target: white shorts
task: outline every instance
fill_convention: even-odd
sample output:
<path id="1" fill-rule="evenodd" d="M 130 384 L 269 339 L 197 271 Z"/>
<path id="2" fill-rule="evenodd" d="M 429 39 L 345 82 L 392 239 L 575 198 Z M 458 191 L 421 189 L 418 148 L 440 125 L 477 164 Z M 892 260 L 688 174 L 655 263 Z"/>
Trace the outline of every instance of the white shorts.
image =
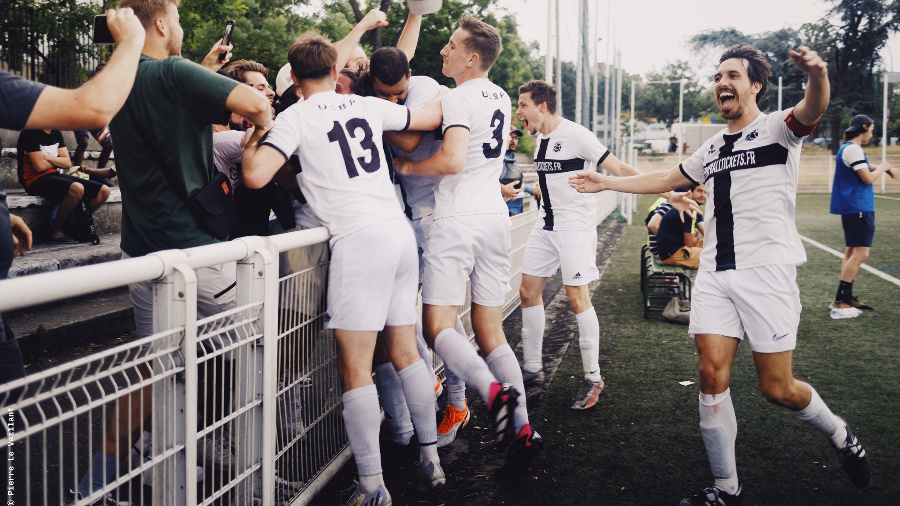
<path id="1" fill-rule="evenodd" d="M 199 268 L 195 270 L 197 281 L 197 316 L 198 320 L 218 314 L 236 307 L 236 262 L 228 262 L 223 264 Z M 129 284 L 130 295 L 133 305 L 133 311 L 137 334 L 140 339 L 153 334 L 153 281 L 148 281 Z M 223 348 L 226 343 L 220 335 L 210 339 L 209 344 L 216 349 Z M 132 258 L 123 252 L 122 259 Z"/>
<path id="2" fill-rule="evenodd" d="M 433 222 L 433 215 L 429 214 L 418 219 L 410 220 L 414 232 L 417 245 L 419 273 L 418 281 L 421 285 L 424 280 L 424 254 L 426 242 L 430 234 L 431 226 Z"/>
<path id="3" fill-rule="evenodd" d="M 743 340 L 744 332 L 748 336 L 752 351 L 762 353 L 776 353 L 795 349 L 801 310 L 799 288 L 796 282 L 796 267 L 792 265 L 768 265 L 754 268 L 722 271 L 699 271 L 692 293 L 692 304 L 689 331 L 692 337 L 698 334 L 718 334 Z"/>
<path id="4" fill-rule="evenodd" d="M 423 303 L 438 306 L 462 306 L 466 301 L 466 281 L 471 280 L 472 302 L 487 307 L 503 306 L 505 296 L 510 290 L 510 217 L 505 213 L 445 217 L 433 220 L 424 255 L 424 265 Z"/>
<path id="5" fill-rule="evenodd" d="M 596 265 L 597 235 L 596 230 L 571 230 L 551 231 L 536 227 L 532 230 L 528 240 L 524 256 L 522 273 L 532 276 L 546 278 L 553 276 L 561 267 L 563 284 L 567 286 L 583 286 L 599 278 L 599 270 Z"/>
<path id="6" fill-rule="evenodd" d="M 380 331 L 386 326 L 414 325 L 416 321 L 417 275 L 415 237 L 406 217 L 398 218 L 377 222 L 342 237 L 333 243 L 328 282 L 326 328 L 352 331 Z"/>

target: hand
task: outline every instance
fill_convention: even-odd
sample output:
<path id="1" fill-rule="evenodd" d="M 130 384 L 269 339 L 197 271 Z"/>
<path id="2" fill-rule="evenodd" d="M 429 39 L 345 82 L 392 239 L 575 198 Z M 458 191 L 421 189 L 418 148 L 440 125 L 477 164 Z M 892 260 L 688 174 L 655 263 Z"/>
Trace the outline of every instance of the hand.
<path id="1" fill-rule="evenodd" d="M 412 175 L 412 160 L 404 156 L 400 155 L 401 156 L 394 157 L 392 161 L 392 165 L 393 169 L 396 174 L 405 175 Z"/>
<path id="2" fill-rule="evenodd" d="M 10 214 L 10 223 L 13 235 L 14 251 L 14 256 L 17 255 L 25 256 L 26 252 L 31 250 L 33 240 L 31 230 L 20 217 Z"/>
<path id="3" fill-rule="evenodd" d="M 535 185 L 534 187 L 533 185 L 533 197 L 536 199 L 540 200 L 542 195 L 541 191 L 539 186 Z"/>
<path id="4" fill-rule="evenodd" d="M 816 51 L 811 50 L 805 46 L 800 46 L 797 51 L 789 50 L 789 56 L 794 62 L 798 69 L 807 74 L 818 74 L 820 75 L 827 74 L 827 63 L 820 57 Z"/>
<path id="5" fill-rule="evenodd" d="M 264 126 L 259 125 L 255 125 L 247 130 L 241 141 L 241 148 L 244 149 L 249 146 L 255 146 L 273 126 L 274 122 Z"/>
<path id="6" fill-rule="evenodd" d="M 518 181 L 514 181 L 507 184 L 501 184 L 501 193 L 503 197 L 505 202 L 515 200 L 519 193 L 522 183 Z"/>
<path id="7" fill-rule="evenodd" d="M 698 204 L 693 200 L 687 196 L 690 192 L 672 192 L 668 200 L 673 207 L 679 211 L 679 216 L 684 223 L 684 212 L 697 213 L 702 214 Z"/>
<path id="8" fill-rule="evenodd" d="M 891 167 L 886 171 L 892 179 L 900 179 L 900 170 L 894 167 Z"/>
<path id="9" fill-rule="evenodd" d="M 388 26 L 387 16 L 386 13 L 378 9 L 374 9 L 369 11 L 359 23 L 359 26 L 368 31 L 378 27 Z"/>
<path id="10" fill-rule="evenodd" d="M 200 64 L 216 72 L 229 62 L 232 56 L 231 50 L 233 49 L 233 44 L 223 45 L 224 39 L 219 39 L 212 47 L 209 53 L 204 58 Z M 221 60 L 219 60 L 220 55 L 222 52 L 226 53 L 225 58 Z"/>
<path id="11" fill-rule="evenodd" d="M 142 47 L 145 40 L 145 31 L 140 20 L 135 15 L 132 8 L 124 8 L 107 10 L 107 25 L 117 45 L 121 45 L 130 43 Z"/>
<path id="12" fill-rule="evenodd" d="M 569 185 L 581 193 L 596 193 L 608 189 L 608 181 L 609 177 L 597 172 L 580 172 L 569 177 Z"/>

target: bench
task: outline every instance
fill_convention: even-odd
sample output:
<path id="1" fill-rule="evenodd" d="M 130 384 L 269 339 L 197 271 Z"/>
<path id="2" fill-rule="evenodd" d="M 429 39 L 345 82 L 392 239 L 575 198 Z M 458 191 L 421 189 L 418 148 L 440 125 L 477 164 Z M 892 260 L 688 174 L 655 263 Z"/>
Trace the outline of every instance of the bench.
<path id="1" fill-rule="evenodd" d="M 650 253 L 648 245 L 643 245 L 641 252 L 641 288 L 643 295 L 644 319 L 648 318 L 650 312 L 661 313 L 672 297 L 678 296 L 685 300 L 691 300 L 692 283 L 690 277 L 690 269 L 679 266 L 664 265 L 661 260 Z"/>

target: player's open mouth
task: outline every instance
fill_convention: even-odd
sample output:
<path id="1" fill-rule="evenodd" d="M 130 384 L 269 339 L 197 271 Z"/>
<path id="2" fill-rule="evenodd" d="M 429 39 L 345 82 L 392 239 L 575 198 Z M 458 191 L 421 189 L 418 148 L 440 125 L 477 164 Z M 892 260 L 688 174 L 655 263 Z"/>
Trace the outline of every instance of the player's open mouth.
<path id="1" fill-rule="evenodd" d="M 736 98 L 735 94 L 729 91 L 721 91 L 718 96 L 718 100 L 720 107 L 729 108 L 733 103 Z"/>

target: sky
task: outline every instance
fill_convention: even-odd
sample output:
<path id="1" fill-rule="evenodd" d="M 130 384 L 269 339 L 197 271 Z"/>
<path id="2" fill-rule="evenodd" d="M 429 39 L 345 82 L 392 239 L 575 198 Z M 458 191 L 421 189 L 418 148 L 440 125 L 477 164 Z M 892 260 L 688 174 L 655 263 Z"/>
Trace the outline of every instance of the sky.
<path id="1" fill-rule="evenodd" d="M 589 0 L 591 14 L 589 20 L 594 36 L 602 39 L 599 44 L 599 61 L 606 61 L 607 39 L 612 39 L 621 52 L 623 68 L 630 73 L 642 75 L 654 69 L 661 69 L 666 63 L 678 60 L 688 60 L 699 66 L 702 62 L 693 62 L 687 43 L 689 38 L 704 31 L 732 27 L 746 34 L 752 34 L 777 30 L 785 27 L 798 28 L 804 23 L 819 21 L 828 10 L 828 4 L 820 0 L 755 0 L 751 2 L 724 2 L 720 0 Z M 551 0 L 499 0 L 498 4 L 517 17 L 520 36 L 527 42 L 536 41 L 541 44 L 541 54 L 545 53 L 547 44 L 548 4 Z M 578 13 L 581 0 L 560 0 L 562 35 L 560 42 L 564 61 L 577 61 Z M 888 70 L 900 71 L 900 36 L 896 35 L 889 40 L 888 49 L 882 50 L 882 57 Z M 599 33 L 596 32 L 598 5 L 600 12 Z M 607 36 L 607 17 L 611 22 L 611 36 Z M 707 69 L 696 69 L 714 72 L 713 61 Z"/>

